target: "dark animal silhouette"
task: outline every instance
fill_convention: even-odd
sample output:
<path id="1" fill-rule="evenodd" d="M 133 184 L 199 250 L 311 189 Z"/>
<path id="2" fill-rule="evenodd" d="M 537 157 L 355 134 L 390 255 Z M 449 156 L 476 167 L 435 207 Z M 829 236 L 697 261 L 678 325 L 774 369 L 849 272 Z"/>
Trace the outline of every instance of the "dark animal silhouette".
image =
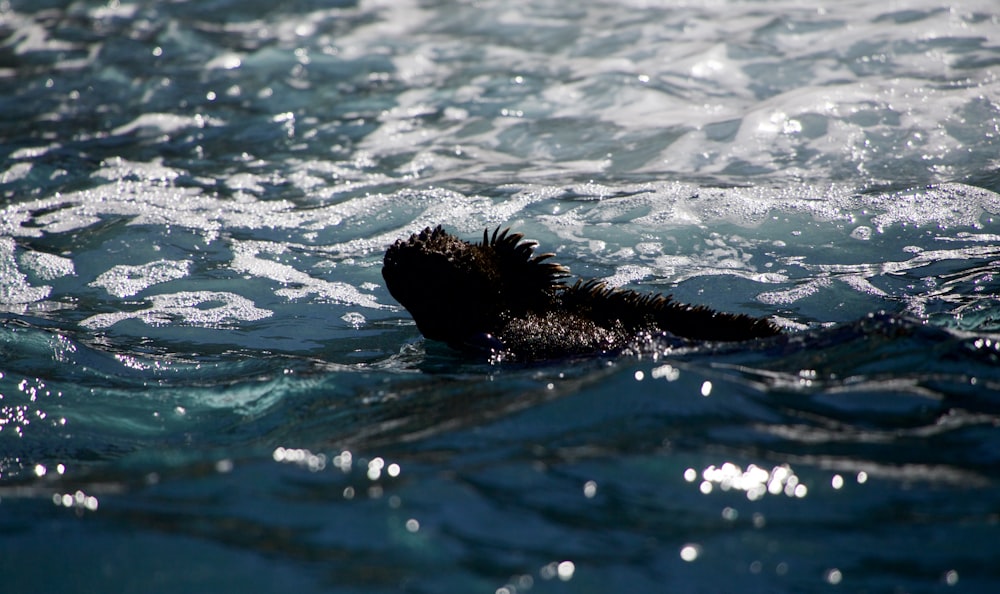
<path id="1" fill-rule="evenodd" d="M 554 253 L 534 254 L 535 241 L 522 241 L 524 235 L 506 230 L 484 231 L 482 243 L 471 243 L 452 236 L 440 226 L 395 242 L 386 252 L 382 274 L 391 295 L 411 313 L 421 333 L 428 339 L 442 341 L 455 348 L 490 352 L 499 359 L 529 361 L 594 353 L 611 353 L 664 333 L 697 341 L 739 341 L 780 335 L 780 330 L 770 321 L 741 314 L 721 313 L 706 307 L 678 303 L 668 296 L 611 288 L 603 282 L 592 280 L 565 284 L 570 270 L 549 260 Z"/>

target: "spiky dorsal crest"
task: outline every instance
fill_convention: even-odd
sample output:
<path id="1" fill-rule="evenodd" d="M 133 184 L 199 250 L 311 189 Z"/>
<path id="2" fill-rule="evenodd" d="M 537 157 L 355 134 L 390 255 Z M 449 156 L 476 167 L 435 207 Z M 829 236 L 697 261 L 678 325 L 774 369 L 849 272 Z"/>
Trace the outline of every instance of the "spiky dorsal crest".
<path id="1" fill-rule="evenodd" d="M 667 308 L 677 306 L 670 297 L 659 294 L 646 294 L 614 287 L 598 279 L 579 280 L 560 294 L 563 304 L 572 309 L 587 311 L 588 315 L 598 318 L 604 323 L 619 321 L 627 328 L 634 328 L 651 323 L 659 312 Z"/>
<path id="2" fill-rule="evenodd" d="M 535 247 L 539 244 L 532 240 L 525 240 L 522 233 L 511 233 L 509 227 L 502 230 L 498 226 L 490 236 L 488 229 L 484 230 L 483 242 L 478 246 L 495 254 L 497 267 L 503 279 L 504 286 L 521 295 L 538 292 L 548 295 L 565 287 L 562 280 L 569 275 L 569 271 L 564 265 L 546 261 L 555 256 L 554 252 L 535 255 Z"/>
<path id="3" fill-rule="evenodd" d="M 395 242 L 395 246 L 406 246 L 415 247 L 419 246 L 422 250 L 427 251 L 433 248 L 440 248 L 453 239 L 444 229 L 440 224 L 433 228 L 427 227 L 418 233 L 414 233 L 406 240 L 400 239 Z"/>
<path id="4" fill-rule="evenodd" d="M 777 335 L 781 331 L 767 320 L 746 315 L 720 312 L 706 306 L 685 304 L 658 293 L 640 293 L 632 290 L 615 288 L 600 280 L 576 281 L 578 282 L 560 293 L 560 300 L 569 310 L 581 312 L 602 324 L 621 323 L 628 331 L 651 330 L 663 330 L 682 337 L 700 340 L 743 340 Z"/>

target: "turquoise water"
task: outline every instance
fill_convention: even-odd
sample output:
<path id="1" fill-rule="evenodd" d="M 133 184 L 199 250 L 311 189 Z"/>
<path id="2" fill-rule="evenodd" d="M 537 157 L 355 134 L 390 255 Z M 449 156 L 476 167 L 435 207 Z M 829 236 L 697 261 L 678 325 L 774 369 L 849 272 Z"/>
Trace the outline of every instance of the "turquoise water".
<path id="1" fill-rule="evenodd" d="M 781 2 L 317 2 L 0 2 L 0 592 L 811 592 L 994 592 L 1000 584 L 1000 275 L 1000 18 L 993 2 L 821 3 Z M 756 343 L 679 349 L 665 344 L 638 355 L 504 366 L 468 359 L 424 339 L 381 284 L 381 257 L 390 242 L 436 223 L 470 240 L 499 225 L 512 225 L 581 276 L 776 320 L 788 336 Z"/>

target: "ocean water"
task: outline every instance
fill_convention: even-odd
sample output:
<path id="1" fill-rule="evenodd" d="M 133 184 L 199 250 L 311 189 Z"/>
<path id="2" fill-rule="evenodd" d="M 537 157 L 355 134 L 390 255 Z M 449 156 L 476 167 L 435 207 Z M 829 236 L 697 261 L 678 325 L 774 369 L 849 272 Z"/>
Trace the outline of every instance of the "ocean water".
<path id="1" fill-rule="evenodd" d="M 996 592 L 1000 580 L 1000 12 L 992 0 L 877 2 L 710 1 L 260 1 L 77 2 L 1 0 L 0 13 L 0 592 L 386 592 L 523 594 L 557 592 Z M 778 339 L 522 365 L 490 365 L 424 340 L 381 283 L 381 257 L 390 242 L 436 223 L 471 241 L 501 225 L 524 233 L 578 275 L 722 309 L 771 317 L 788 331 Z"/>

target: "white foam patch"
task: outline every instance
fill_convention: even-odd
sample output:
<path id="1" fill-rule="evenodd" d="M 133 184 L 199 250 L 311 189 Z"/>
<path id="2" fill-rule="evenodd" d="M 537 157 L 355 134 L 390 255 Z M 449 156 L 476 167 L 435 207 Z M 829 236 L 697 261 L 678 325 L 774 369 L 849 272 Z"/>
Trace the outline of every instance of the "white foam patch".
<path id="1" fill-rule="evenodd" d="M 50 280 L 75 274 L 75 267 L 71 259 L 42 252 L 29 251 L 22 254 L 19 259 L 22 266 L 29 270 L 37 277 L 44 280 Z"/>
<path id="2" fill-rule="evenodd" d="M 232 266 L 234 270 L 257 277 L 269 279 L 287 286 L 276 291 L 278 295 L 294 301 L 314 294 L 322 300 L 351 305 L 358 305 L 375 309 L 386 308 L 372 296 L 362 293 L 355 287 L 347 283 L 327 281 L 315 278 L 289 265 L 260 257 L 261 254 L 281 255 L 288 251 L 288 245 L 261 241 L 237 242 L 233 247 L 234 255 Z"/>
<path id="3" fill-rule="evenodd" d="M 19 268 L 15 259 L 16 246 L 14 240 L 8 237 L 0 237 L 0 307 L 31 304 L 45 299 L 51 294 L 52 286 L 34 286 L 29 283 L 26 276 Z"/>
<path id="4" fill-rule="evenodd" d="M 872 263 L 834 264 L 813 264 L 802 262 L 797 264 L 812 274 L 821 274 L 843 279 L 849 277 L 869 278 L 884 275 L 899 275 L 926 266 L 949 260 L 957 261 L 991 259 L 1000 257 L 1000 246 L 990 245 L 974 245 L 955 249 L 927 250 L 912 246 L 903 247 L 903 253 L 913 253 L 913 257 L 901 261 L 887 259 Z"/>
<path id="5" fill-rule="evenodd" d="M 121 157 L 115 157 L 102 162 L 101 168 L 91 174 L 93 178 L 117 182 L 125 180 L 137 180 L 143 182 L 155 182 L 161 184 L 175 180 L 185 171 L 163 165 L 161 157 L 148 162 L 140 162 L 130 161 Z"/>
<path id="6" fill-rule="evenodd" d="M 599 187 L 579 186 L 561 189 L 583 204 L 573 211 L 564 211 L 552 216 L 540 217 L 557 236 L 566 240 L 581 241 L 580 233 L 567 233 L 567 227 L 581 231 L 588 225 L 626 220 L 635 225 L 659 232 L 665 229 L 725 222 L 747 227 L 757 226 L 776 213 L 802 213 L 821 221 L 851 220 L 860 212 L 868 213 L 880 232 L 894 225 L 934 225 L 942 227 L 968 226 L 982 229 L 982 214 L 1000 214 L 1000 195 L 990 190 L 958 183 L 947 183 L 895 192 L 859 195 L 852 186 L 840 184 L 819 185 L 805 184 L 774 188 L 757 186 L 730 188 L 705 187 L 681 182 L 656 182 L 616 186 L 616 195 L 609 195 Z M 559 193 L 545 192 L 540 187 L 531 187 L 532 191 L 557 199 Z"/>
<path id="7" fill-rule="evenodd" d="M 242 322 L 249 322 L 271 317 L 272 311 L 255 307 L 252 301 L 239 295 L 228 292 L 199 291 L 157 295 L 150 296 L 151 307 L 140 311 L 99 314 L 87 318 L 81 322 L 82 326 L 92 329 L 100 329 L 107 328 L 124 320 L 137 319 L 151 326 L 162 326 L 173 325 L 212 328 L 226 327 Z"/>
<path id="8" fill-rule="evenodd" d="M 956 183 L 947 183 L 926 188 L 866 196 L 857 199 L 860 204 L 880 212 L 871 220 L 880 230 L 898 224 L 935 225 L 943 227 L 963 226 L 982 228 L 981 216 L 986 212 L 993 214 L 1000 214 L 1000 195 L 989 190 Z"/>
<path id="9" fill-rule="evenodd" d="M 484 225 L 498 225 L 508 222 L 527 205 L 544 198 L 524 193 L 503 201 L 441 189 L 419 191 L 407 189 L 387 194 L 373 194 L 306 210 L 288 200 L 259 200 L 250 193 L 242 192 L 233 199 L 207 195 L 194 188 L 176 188 L 160 183 L 160 179 L 176 173 L 161 172 L 151 163 L 148 170 L 124 163 L 117 182 L 52 198 L 21 202 L 0 208 L 0 235 L 30 237 L 78 231 L 109 217 L 127 217 L 129 225 L 145 225 L 189 229 L 203 234 L 207 242 L 216 241 L 222 229 L 269 230 L 287 230 L 293 233 L 308 233 L 342 225 L 376 225 L 381 222 L 392 224 L 401 220 L 400 212 L 412 213 L 405 227 L 329 246 L 323 250 L 343 256 L 360 256 L 383 249 L 397 239 L 428 226 L 443 224 L 460 233 L 480 233 Z"/>
<path id="10" fill-rule="evenodd" d="M 827 278 L 817 278 L 809 281 L 787 290 L 760 293 L 757 297 L 757 300 L 763 303 L 771 305 L 788 305 L 815 294 L 823 288 L 831 286 L 831 280 Z"/>
<path id="11" fill-rule="evenodd" d="M 358 312 L 349 312 L 340 317 L 341 319 L 350 325 L 353 329 L 359 329 L 366 324 L 366 319 L 364 315 Z"/>
<path id="12" fill-rule="evenodd" d="M 187 276 L 192 262 L 188 260 L 175 261 L 165 260 L 159 260 L 147 264 L 135 266 L 123 265 L 116 265 L 109 270 L 101 274 L 88 285 L 103 288 L 110 294 L 120 298 L 132 296 L 152 286 Z"/>
<path id="13" fill-rule="evenodd" d="M 31 163 L 25 162 L 14 162 L 6 171 L 0 172 L 0 184 L 9 184 L 23 179 L 28 176 L 32 169 Z"/>
<path id="14" fill-rule="evenodd" d="M 903 249 L 904 253 L 913 253 L 912 257 L 905 260 L 886 260 L 869 263 L 835 264 L 811 264 L 803 261 L 796 264 L 811 275 L 823 275 L 783 291 L 765 292 L 758 295 L 756 300 L 773 305 L 788 305 L 830 287 L 835 279 L 866 297 L 889 298 L 892 294 L 874 285 L 870 279 L 889 276 L 899 276 L 905 274 L 920 275 L 917 269 L 947 261 L 989 261 L 1000 257 L 1000 247 L 993 245 L 974 245 L 961 248 L 942 250 L 926 250 L 913 247 Z M 936 284 L 921 296 L 907 295 L 902 296 L 908 303 L 909 313 L 922 317 L 927 315 L 923 307 L 928 298 L 940 298 L 945 292 Z"/>
<path id="15" fill-rule="evenodd" d="M 646 266 L 632 265 L 627 264 L 618 267 L 613 275 L 605 278 L 604 280 L 610 287 L 620 287 L 624 285 L 638 281 L 653 274 L 653 269 Z"/>
<path id="16" fill-rule="evenodd" d="M 207 124 L 222 125 L 226 122 L 215 119 L 209 119 L 202 115 L 188 116 L 166 113 L 144 113 L 131 121 L 112 130 L 113 135 L 122 135 L 137 132 L 144 132 L 152 135 L 159 134 L 171 134 L 187 128 L 204 128 Z"/>
<path id="17" fill-rule="evenodd" d="M 855 290 L 866 295 L 880 297 L 888 297 L 887 293 L 875 286 L 867 279 L 862 276 L 846 275 L 839 279 Z"/>

